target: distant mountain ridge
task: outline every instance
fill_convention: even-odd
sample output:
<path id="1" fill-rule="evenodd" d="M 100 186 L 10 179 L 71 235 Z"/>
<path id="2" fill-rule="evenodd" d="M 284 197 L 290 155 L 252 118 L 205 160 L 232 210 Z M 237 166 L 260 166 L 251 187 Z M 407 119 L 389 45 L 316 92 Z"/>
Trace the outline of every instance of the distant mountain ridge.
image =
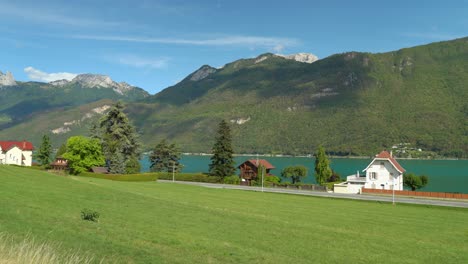
<path id="1" fill-rule="evenodd" d="M 178 83 L 150 96 L 140 94 L 132 98 L 127 97 L 127 113 L 141 134 L 145 149 L 149 150 L 160 140 L 164 138 L 176 142 L 184 152 L 210 152 L 215 137 L 217 124 L 223 119 L 231 123 L 235 153 L 311 154 L 321 144 L 331 153 L 338 155 L 372 155 L 396 145 L 403 145 L 452 157 L 468 157 L 468 49 L 468 37 L 382 53 L 345 52 L 317 60 L 310 56 L 294 56 L 287 58 L 270 53 L 262 54 L 254 58 L 236 60 L 218 69 L 205 64 Z M 86 133 L 86 123 L 93 119 L 82 118 L 87 114 L 108 106 L 112 102 L 78 100 L 80 104 L 58 100 L 63 107 L 58 113 L 56 102 L 46 108 L 51 111 L 35 111 L 17 122 L 12 122 L 0 132 L 0 138 L 20 137 L 27 138 L 32 134 L 51 133 L 53 140 L 63 142 L 68 136 Z M 66 90 L 96 96 L 96 100 L 104 97 L 115 100 L 123 96 L 111 89 L 82 89 L 80 82 L 69 82 L 60 87 L 49 84 L 31 83 L 20 83 L 20 85 Z M 8 104 L 15 97 L 2 101 L 5 90 L 14 90 L 0 87 L 0 127 L 3 114 L 16 113 L 20 108 L 8 108 Z M 51 100 L 33 100 L 41 110 Z"/>
<path id="2" fill-rule="evenodd" d="M 118 83 L 114 81 L 108 76 L 95 74 L 83 74 L 76 76 L 72 81 L 60 80 L 49 83 L 33 82 L 15 82 L 10 72 L 5 75 L 0 75 L 2 86 L 0 86 L 0 129 L 5 129 L 17 125 L 34 116 L 43 112 L 55 111 L 67 107 L 74 107 L 105 99 L 132 101 L 142 99 L 150 95 L 141 88 L 122 83 Z"/>

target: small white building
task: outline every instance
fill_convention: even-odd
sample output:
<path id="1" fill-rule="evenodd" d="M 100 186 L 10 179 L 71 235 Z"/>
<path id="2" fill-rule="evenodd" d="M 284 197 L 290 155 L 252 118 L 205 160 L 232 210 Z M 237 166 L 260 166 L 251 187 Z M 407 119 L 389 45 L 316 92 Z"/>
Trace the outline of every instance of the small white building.
<path id="1" fill-rule="evenodd" d="M 359 175 L 359 172 L 355 175 L 348 176 L 346 182 L 334 185 L 334 193 L 360 193 L 362 188 L 392 190 L 392 189 L 399 190 L 403 190 L 403 174 L 405 170 L 394 158 L 392 154 L 386 151 L 381 151 L 363 171 L 366 175 Z"/>
<path id="2" fill-rule="evenodd" d="M 0 164 L 10 164 L 24 166 L 32 166 L 32 152 L 34 148 L 31 142 L 25 141 L 0 141 Z"/>

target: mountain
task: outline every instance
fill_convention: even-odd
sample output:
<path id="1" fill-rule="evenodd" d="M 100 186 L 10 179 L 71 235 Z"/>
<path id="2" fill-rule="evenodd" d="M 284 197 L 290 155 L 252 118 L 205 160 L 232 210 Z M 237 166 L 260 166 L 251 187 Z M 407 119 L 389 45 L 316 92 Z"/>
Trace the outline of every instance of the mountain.
<path id="1" fill-rule="evenodd" d="M 329 152 L 338 155 L 371 155 L 398 145 L 454 157 L 468 157 L 468 37 L 455 40 L 435 43 L 383 53 L 348 52 L 317 60 L 312 56 L 286 56 L 267 53 L 251 59 L 241 59 L 227 64 L 221 68 L 204 65 L 178 83 L 152 96 L 137 96 L 127 101 L 126 111 L 140 133 L 146 150 L 150 149 L 163 138 L 176 142 L 185 152 L 210 152 L 219 121 L 225 119 L 231 123 L 235 153 L 263 153 L 306 154 L 313 153 L 320 144 Z M 50 133 L 54 144 L 61 144 L 68 136 L 86 133 L 87 124 L 100 115 L 92 109 L 103 109 L 113 101 L 91 100 L 86 104 L 76 104 L 66 101 L 63 93 L 58 92 L 60 100 L 33 100 L 29 103 L 38 107 L 33 114 L 0 131 L 0 138 L 26 138 L 33 136 L 40 140 L 41 133 Z M 121 95 L 112 88 L 83 88 L 79 81 L 59 84 L 17 83 L 21 86 L 28 86 L 55 91 L 69 87 L 71 93 L 108 91 L 112 100 Z M 18 99 L 2 93 L 16 86 L 0 87 L 0 114 L 21 112 L 19 107 L 13 109 L 7 104 Z M 49 111 L 43 111 L 44 104 L 53 104 Z M 107 83 L 104 79 L 98 77 L 96 83 Z M 94 116 L 82 120 L 89 112 Z M 23 100 L 31 95 L 22 94 Z M 36 145 L 41 141 L 33 141 Z"/>
<path id="2" fill-rule="evenodd" d="M 0 87 L 5 86 L 11 86 L 16 85 L 16 82 L 12 74 L 10 74 L 12 73 L 7 71 L 6 74 L 3 74 L 0 70 Z"/>
<path id="3" fill-rule="evenodd" d="M 468 157 L 468 143 L 468 37 L 456 40 L 436 43 L 377 54 L 354 52 L 338 54 L 310 63 L 303 63 L 272 54 L 262 54 L 256 58 L 237 60 L 218 69 L 205 65 L 177 84 L 147 98 L 142 102 L 129 105 L 128 111 L 150 146 L 163 137 L 180 143 L 183 150 L 194 152 L 210 152 L 217 123 L 222 119 L 229 120 L 232 124 L 235 151 L 239 153 L 279 153 L 302 154 L 312 153 L 320 143 L 331 153 L 342 155 L 371 155 L 385 148 L 389 149 L 396 145 L 405 145 L 449 156 Z"/>
<path id="4" fill-rule="evenodd" d="M 32 82 L 16 82 L 9 73 L 0 75 L 1 84 L 0 89 L 0 129 L 4 129 L 15 126 L 41 113 L 55 111 L 61 111 L 65 108 L 70 108 L 105 99 L 132 101 L 142 99 L 149 95 L 147 92 L 140 88 L 129 85 L 125 83 L 119 83 L 112 81 L 110 77 L 102 75 L 88 74 L 77 75 L 72 81 L 63 80 L 55 81 L 50 83 Z"/>

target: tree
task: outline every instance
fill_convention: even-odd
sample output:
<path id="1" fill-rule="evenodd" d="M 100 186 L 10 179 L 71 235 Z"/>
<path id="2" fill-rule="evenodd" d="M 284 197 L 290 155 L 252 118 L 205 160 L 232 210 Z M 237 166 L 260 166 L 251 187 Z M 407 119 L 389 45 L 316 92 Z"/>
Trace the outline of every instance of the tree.
<path id="1" fill-rule="evenodd" d="M 211 158 L 211 163 L 209 166 L 209 173 L 214 176 L 222 177 L 234 175 L 235 171 L 235 163 L 233 157 L 232 139 L 231 138 L 230 128 L 228 124 L 224 119 L 219 124 L 217 134 L 216 141 L 212 149 L 213 156 Z"/>
<path id="2" fill-rule="evenodd" d="M 299 166 L 289 166 L 283 169 L 280 175 L 286 178 L 291 178 L 293 184 L 302 182 L 301 181 L 301 177 L 302 178 L 307 176 L 307 169 L 306 167 L 302 165 L 297 165 Z"/>
<path id="3" fill-rule="evenodd" d="M 179 172 L 183 166 L 179 163 L 181 152 L 174 143 L 170 144 L 164 139 L 158 143 L 149 157 L 150 163 L 150 167 L 151 171 L 160 172 L 172 172 L 174 167 L 174 172 Z"/>
<path id="4" fill-rule="evenodd" d="M 67 141 L 66 147 L 67 151 L 63 154 L 63 158 L 67 159 L 69 168 L 72 174 L 78 174 L 85 171 L 89 170 L 92 166 L 102 166 L 105 162 L 100 143 L 98 139 L 93 139 L 81 136 L 73 136 L 75 137 L 70 137 Z"/>
<path id="5" fill-rule="evenodd" d="M 50 161 L 51 163 L 52 147 L 50 141 L 50 139 L 48 135 L 43 135 L 42 140 L 42 142 L 37 154 L 36 155 L 37 158 L 41 164 L 42 165 L 49 165 Z"/>
<path id="6" fill-rule="evenodd" d="M 330 162 L 327 157 L 324 149 L 321 145 L 319 147 L 316 154 L 315 155 L 315 177 L 318 184 L 323 185 L 332 175 L 332 171 L 330 167 Z"/>
<path id="7" fill-rule="evenodd" d="M 100 138 L 107 165 L 111 173 L 119 173 L 117 174 L 140 172 L 140 163 L 138 161 L 140 157 L 140 149 L 141 147 L 136 130 L 131 124 L 128 118 L 123 111 L 124 106 L 121 102 L 117 102 L 111 110 L 100 120 L 99 127 L 95 126 L 91 127 L 91 133 L 93 138 Z"/>
<path id="8" fill-rule="evenodd" d="M 66 142 L 62 144 L 57 151 L 55 157 L 58 158 L 56 157 L 61 157 L 66 151 Z"/>
<path id="9" fill-rule="evenodd" d="M 419 189 L 427 185 L 429 181 L 428 177 L 424 175 L 418 176 L 417 176 L 413 173 L 405 173 L 403 176 L 403 181 L 404 185 L 410 188 L 411 188 L 412 191 L 416 191 L 414 190 Z"/>

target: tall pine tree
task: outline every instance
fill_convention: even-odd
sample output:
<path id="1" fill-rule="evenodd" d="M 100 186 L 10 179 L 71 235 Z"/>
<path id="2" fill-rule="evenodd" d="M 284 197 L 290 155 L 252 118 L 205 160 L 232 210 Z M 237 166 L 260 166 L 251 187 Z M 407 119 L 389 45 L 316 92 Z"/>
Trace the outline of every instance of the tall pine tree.
<path id="1" fill-rule="evenodd" d="M 52 154 L 52 147 L 50 141 L 50 139 L 48 135 L 43 135 L 42 140 L 42 142 L 37 154 L 36 153 L 36 157 L 41 164 L 41 165 L 46 166 L 51 162 Z"/>
<path id="2" fill-rule="evenodd" d="M 323 185 L 332 175 L 332 171 L 330 167 L 330 162 L 327 157 L 324 149 L 321 145 L 319 147 L 316 154 L 315 155 L 315 177 L 318 184 Z"/>
<path id="3" fill-rule="evenodd" d="M 128 118 L 123 111 L 124 107 L 122 103 L 118 102 L 101 120 L 98 129 L 101 131 L 92 131 L 94 137 L 100 137 L 104 154 L 106 159 L 106 163 L 109 168 L 109 172 L 118 174 L 129 173 L 136 173 L 140 171 L 139 159 L 140 157 L 140 149 L 141 147 L 136 130 L 131 124 Z"/>
<path id="4" fill-rule="evenodd" d="M 218 176 L 222 178 L 229 176 L 234 175 L 235 171 L 235 163 L 233 159 L 233 154 L 232 141 L 229 124 L 223 119 L 219 124 L 217 134 L 216 141 L 212 149 L 213 156 L 211 158 L 211 163 L 209 166 L 209 173 L 214 176 Z"/>

